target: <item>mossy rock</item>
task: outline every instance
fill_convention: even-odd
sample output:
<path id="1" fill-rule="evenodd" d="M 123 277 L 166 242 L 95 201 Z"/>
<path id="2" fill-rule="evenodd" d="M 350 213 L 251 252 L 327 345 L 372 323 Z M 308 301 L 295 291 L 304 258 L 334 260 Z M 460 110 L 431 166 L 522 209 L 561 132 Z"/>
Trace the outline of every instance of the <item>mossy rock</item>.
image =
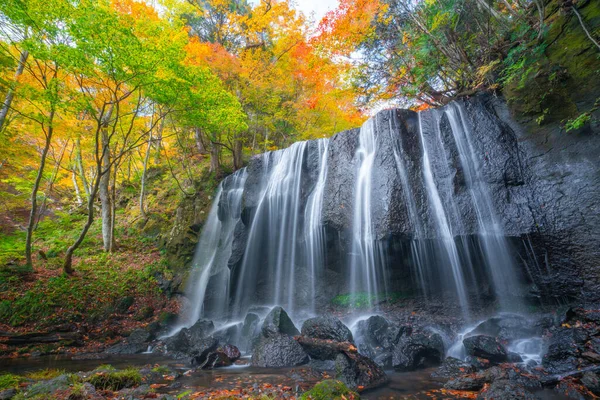
<path id="1" fill-rule="evenodd" d="M 342 382 L 338 380 L 324 380 L 316 385 L 309 391 L 303 394 L 300 399 L 303 400 L 321 400 L 344 399 L 348 400 L 357 399 L 361 399 L 358 393 L 351 390 Z"/>
<path id="2" fill-rule="evenodd" d="M 129 309 L 134 303 L 136 299 L 132 296 L 125 296 L 117 301 L 115 305 L 115 311 L 122 314 L 126 313 Z"/>
<path id="3" fill-rule="evenodd" d="M 136 320 L 141 321 L 149 319 L 153 317 L 155 311 L 153 307 L 149 306 L 143 306 L 138 313 L 135 318 Z"/>
<path id="4" fill-rule="evenodd" d="M 512 110 L 519 115 L 528 116 L 539 125 L 551 123 L 563 123 L 578 116 L 592 107 L 600 93 L 600 53 L 584 32 L 577 18 L 572 11 L 562 8 L 558 0 L 552 0 L 546 7 L 546 23 L 548 30 L 540 47 L 544 52 L 533 50 L 526 56 L 536 61 L 524 71 L 522 77 L 505 85 L 503 92 Z M 600 32 L 600 2 L 585 0 L 576 5 L 589 30 L 594 33 Z"/>
<path id="5" fill-rule="evenodd" d="M 162 311 L 159 315 L 158 321 L 159 321 L 161 325 L 166 326 L 170 325 L 176 322 L 178 315 L 174 313 L 166 312 Z"/>
<path id="6" fill-rule="evenodd" d="M 103 390 L 110 390 L 115 391 L 140 385 L 142 381 L 141 373 L 137 370 L 133 368 L 119 371 L 100 371 L 95 373 L 86 379 L 86 381 L 92 384 L 96 389 Z"/>

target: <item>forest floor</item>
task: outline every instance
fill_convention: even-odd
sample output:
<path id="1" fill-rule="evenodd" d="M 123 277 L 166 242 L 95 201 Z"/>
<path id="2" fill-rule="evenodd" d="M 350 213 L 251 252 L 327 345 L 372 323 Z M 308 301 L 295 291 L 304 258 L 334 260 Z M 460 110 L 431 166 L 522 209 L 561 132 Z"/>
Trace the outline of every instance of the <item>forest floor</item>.
<path id="1" fill-rule="evenodd" d="M 168 269 L 165 257 L 158 249 L 155 241 L 142 239 L 135 231 L 127 232 L 126 228 L 119 234 L 118 251 L 111 254 L 103 251 L 99 222 L 95 224 L 74 261 L 75 273 L 67 277 L 62 270 L 62 249 L 76 234 L 84 216 L 65 214 L 43 221 L 38 228 L 37 235 L 42 238 L 35 242 L 36 251 L 33 268 L 27 268 L 19 258 L 24 236 L 20 230 L 0 237 L 0 333 L 0 356 L 9 357 L 50 354 L 69 352 L 90 352 L 99 351 L 119 340 L 133 330 L 155 322 L 167 322 L 174 317 L 178 310 L 178 303 L 166 294 L 162 285 L 172 277 L 172 272 Z"/>

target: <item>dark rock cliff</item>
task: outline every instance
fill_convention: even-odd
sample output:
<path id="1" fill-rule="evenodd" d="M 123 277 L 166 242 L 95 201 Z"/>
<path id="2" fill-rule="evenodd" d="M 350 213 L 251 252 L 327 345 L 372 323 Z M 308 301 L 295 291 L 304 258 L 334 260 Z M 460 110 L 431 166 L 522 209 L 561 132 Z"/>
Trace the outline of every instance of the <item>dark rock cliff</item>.
<path id="1" fill-rule="evenodd" d="M 503 101 L 490 95 L 481 95 L 461 102 L 460 116 L 465 119 L 472 138 L 471 144 L 500 221 L 517 257 L 523 279 L 533 283 L 530 294 L 546 300 L 597 299 L 600 267 L 598 198 L 600 193 L 600 143 L 597 126 L 586 131 L 567 135 L 557 126 L 542 133 L 534 132 L 513 119 Z M 419 122 L 423 128 L 425 142 L 428 147 L 432 172 L 441 194 L 450 193 L 452 198 L 441 198 L 442 202 L 453 202 L 455 211 L 447 215 L 455 236 L 474 237 L 478 234 L 477 216 L 472 204 L 456 146 L 452 138 L 448 116 L 436 110 L 426 111 L 420 114 L 404 110 L 385 110 L 374 117 L 379 142 L 374 165 L 371 212 L 377 238 L 387 243 L 389 249 L 406 247 L 403 243 L 409 238 L 436 239 L 436 231 L 423 180 L 423 151 L 419 130 Z M 349 251 L 349 233 L 353 219 L 354 190 L 357 166 L 356 151 L 359 139 L 359 129 L 339 133 L 330 139 L 328 153 L 328 171 L 323 203 L 322 218 L 328 233 L 328 263 L 330 293 L 343 292 L 339 282 L 344 270 L 342 257 Z M 237 229 L 231 266 L 240 262 L 243 253 L 245 232 L 259 196 L 259 186 L 266 158 L 260 156 L 252 159 L 248 167 L 248 180 L 244 191 L 243 225 Z M 315 156 L 309 147 L 304 163 L 307 173 L 303 183 L 302 197 L 304 202 L 316 180 Z M 391 249 L 390 268 L 403 269 Z M 432 132 L 439 134 L 443 149 L 426 136 Z M 412 198 L 418 218 L 411 218 L 408 198 Z M 403 185 L 398 170 L 404 168 L 407 184 Z M 399 280 L 408 275 L 409 271 L 397 271 Z"/>

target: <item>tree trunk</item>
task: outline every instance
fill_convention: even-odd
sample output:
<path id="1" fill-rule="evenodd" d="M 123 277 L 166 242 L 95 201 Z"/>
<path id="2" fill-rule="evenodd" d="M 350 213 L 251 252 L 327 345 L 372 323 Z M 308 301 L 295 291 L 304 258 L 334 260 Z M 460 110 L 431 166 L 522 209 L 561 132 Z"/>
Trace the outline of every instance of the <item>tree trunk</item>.
<path id="1" fill-rule="evenodd" d="M 220 173 L 220 163 L 219 159 L 220 149 L 218 144 L 214 143 L 211 142 L 210 161 L 210 169 L 209 171 L 214 173 L 217 175 L 221 174 Z"/>
<path id="2" fill-rule="evenodd" d="M 106 126 L 103 126 L 101 135 L 102 139 L 102 171 L 103 173 L 100 178 L 99 193 L 101 204 L 102 226 L 102 230 L 103 246 L 105 251 L 110 252 L 112 251 L 113 238 L 112 237 L 112 210 L 110 190 L 111 171 L 110 160 L 110 141 Z"/>
<path id="3" fill-rule="evenodd" d="M 202 131 L 199 127 L 194 129 L 196 144 L 196 146 L 198 150 L 199 154 L 203 155 L 208 153 L 206 149 L 206 146 L 203 138 Z"/>
<path id="4" fill-rule="evenodd" d="M 146 219 L 146 215 L 144 205 L 145 192 L 146 180 L 147 168 L 150 156 L 152 145 L 152 140 L 153 132 L 151 129 L 149 135 L 148 144 L 144 160 L 141 181 L 141 188 L 139 202 L 140 212 L 142 217 Z"/>
<path id="5" fill-rule="evenodd" d="M 82 158 L 80 138 L 77 138 L 76 143 L 76 163 L 79 174 L 81 178 L 85 194 L 88 199 L 90 195 L 90 187 L 87 180 L 84 167 Z"/>
<path id="6" fill-rule="evenodd" d="M 83 204 L 83 200 L 81 196 L 81 192 L 79 187 L 78 184 L 76 174 L 74 170 L 72 172 L 72 180 L 75 191 L 76 199 L 78 206 L 84 205 Z"/>
<path id="7" fill-rule="evenodd" d="M 117 201 L 116 192 L 117 174 L 120 167 L 120 162 L 116 162 L 112 167 L 113 175 L 111 189 L 111 212 L 110 235 L 111 239 L 110 246 L 110 252 L 114 251 L 116 247 L 116 238 L 115 234 L 116 220 L 116 209 Z"/>
<path id="8" fill-rule="evenodd" d="M 90 190 L 87 202 L 87 219 L 85 224 L 77 239 L 67 250 L 63 264 L 63 271 L 70 276 L 74 271 L 72 267 L 72 261 L 74 252 L 79 248 L 86 236 L 94 220 L 94 203 L 96 199 L 102 178 L 110 172 L 103 170 L 104 157 L 108 152 L 108 146 L 104 147 L 105 139 L 108 135 L 107 131 L 112 112 L 112 105 L 107 114 L 99 121 L 95 135 L 95 147 L 96 161 L 95 172 L 93 175 L 93 185 L 90 186 Z"/>
<path id="9" fill-rule="evenodd" d="M 234 142 L 233 148 L 233 152 L 234 170 L 237 170 L 243 167 L 243 148 L 241 140 L 237 139 Z"/>
<path id="10" fill-rule="evenodd" d="M 19 78 L 22 74 L 29 54 L 28 51 L 22 51 L 19 60 L 12 85 L 9 88 L 4 101 L 0 110 L 0 130 L 1 132 L 13 100 L 17 82 Z"/>
<path id="11" fill-rule="evenodd" d="M 78 238 L 67 250 L 63 264 L 63 270 L 66 274 L 70 275 L 74 272 L 72 266 L 72 258 L 74 253 L 79 247 L 83 241 L 87 233 L 93 222 L 94 218 L 94 203 L 98 190 L 99 184 L 100 178 L 99 180 L 100 173 L 97 173 L 94 182 L 94 186 L 91 188 L 87 203 L 88 214 L 86 222 Z M 97 170 L 99 170 L 102 168 L 99 164 Z"/>
<path id="12" fill-rule="evenodd" d="M 44 148 L 43 148 L 39 166 L 34 184 L 31 195 L 31 208 L 28 222 L 26 238 L 26 247 L 25 251 L 26 255 L 26 266 L 32 266 L 32 236 L 35 224 L 37 212 L 37 195 L 43 175 L 48 152 L 50 148 L 53 132 L 53 126 L 52 126 L 54 115 L 54 111 L 51 111 L 49 119 L 49 126 L 46 134 L 46 138 Z"/>

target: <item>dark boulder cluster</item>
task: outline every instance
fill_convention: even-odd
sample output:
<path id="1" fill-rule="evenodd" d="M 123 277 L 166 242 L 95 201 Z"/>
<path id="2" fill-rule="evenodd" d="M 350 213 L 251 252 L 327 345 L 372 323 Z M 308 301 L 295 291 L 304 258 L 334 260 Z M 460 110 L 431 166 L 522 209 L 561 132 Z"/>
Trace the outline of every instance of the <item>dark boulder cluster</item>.
<path id="1" fill-rule="evenodd" d="M 333 366 L 338 379 L 349 387 L 360 391 L 378 386 L 386 383 L 388 379 L 386 374 L 378 364 L 368 357 L 359 353 L 354 343 L 352 332 L 337 318 L 330 316 L 322 316 L 309 319 L 302 325 L 301 334 L 297 340 L 313 360 L 333 362 Z"/>
<path id="2" fill-rule="evenodd" d="M 357 341 L 360 352 L 372 358 L 380 365 L 387 368 L 393 368 L 399 371 L 410 371 L 439 365 L 444 358 L 445 350 L 443 339 L 438 333 L 432 332 L 424 328 L 414 328 L 410 325 L 399 325 L 391 322 L 381 316 L 373 316 L 357 323 Z"/>
<path id="3" fill-rule="evenodd" d="M 432 374 L 433 378 L 444 380 L 444 389 L 473 392 L 478 392 L 478 399 L 506 400 L 511 399 L 537 399 L 536 392 L 543 390 L 553 390 L 565 398 L 582 399 L 594 398 L 600 394 L 600 346 L 600 311 L 580 309 L 568 309 L 562 316 L 553 318 L 543 317 L 536 321 L 528 321 L 521 317 L 512 315 L 491 318 L 481 324 L 467 335 L 462 341 L 467 355 L 466 362 L 450 357 Z M 529 335 L 537 335 L 545 341 L 545 352 L 541 364 L 523 362 L 519 356 L 507 350 L 505 344 L 524 338 Z"/>

